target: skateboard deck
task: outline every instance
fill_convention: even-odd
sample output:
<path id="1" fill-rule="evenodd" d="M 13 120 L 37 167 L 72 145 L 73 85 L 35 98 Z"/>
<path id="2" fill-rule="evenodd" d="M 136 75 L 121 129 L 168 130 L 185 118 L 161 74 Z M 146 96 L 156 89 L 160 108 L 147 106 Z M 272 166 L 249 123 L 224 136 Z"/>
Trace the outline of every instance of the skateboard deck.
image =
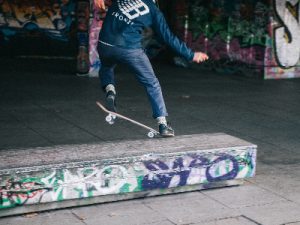
<path id="1" fill-rule="evenodd" d="M 127 121 L 132 123 L 145 129 L 148 130 L 147 136 L 150 138 L 155 138 L 153 137 L 159 136 L 159 132 L 156 130 L 137 121 L 125 116 L 115 112 L 113 112 L 109 110 L 99 102 L 97 101 L 96 103 L 98 107 L 104 111 L 104 112 L 108 114 L 105 119 L 106 121 L 107 122 L 112 125 L 113 124 L 114 124 L 116 118 L 120 118 Z"/>

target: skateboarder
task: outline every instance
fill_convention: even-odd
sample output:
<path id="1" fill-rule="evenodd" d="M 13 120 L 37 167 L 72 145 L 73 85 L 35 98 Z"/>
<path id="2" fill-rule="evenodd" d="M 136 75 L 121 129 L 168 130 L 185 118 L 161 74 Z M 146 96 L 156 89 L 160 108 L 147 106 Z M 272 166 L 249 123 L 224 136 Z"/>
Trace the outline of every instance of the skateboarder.
<path id="1" fill-rule="evenodd" d="M 112 111 L 116 111 L 116 94 L 114 74 L 114 69 L 117 63 L 121 63 L 125 64 L 134 72 L 137 79 L 145 88 L 152 107 L 153 117 L 157 120 L 160 134 L 164 137 L 170 137 L 174 136 L 174 131 L 169 125 L 166 118 L 168 115 L 159 82 L 155 75 L 151 64 L 141 45 L 142 34 L 145 27 L 151 27 L 157 36 L 176 52 L 190 61 L 199 63 L 208 59 L 208 56 L 204 53 L 198 52 L 194 52 L 190 49 L 173 34 L 171 32 L 162 13 L 157 7 L 153 0 L 114 0 L 106 15 L 103 26 L 100 32 L 99 37 L 98 51 L 101 62 L 101 68 L 99 72 L 100 81 L 103 89 L 106 93 L 106 104 L 108 109 Z"/>

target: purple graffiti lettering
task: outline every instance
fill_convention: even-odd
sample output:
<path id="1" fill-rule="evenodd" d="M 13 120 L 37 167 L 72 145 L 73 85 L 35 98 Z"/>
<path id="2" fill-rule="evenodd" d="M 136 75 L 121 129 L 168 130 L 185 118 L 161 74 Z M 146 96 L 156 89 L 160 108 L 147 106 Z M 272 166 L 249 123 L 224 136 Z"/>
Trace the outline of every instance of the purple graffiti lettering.
<path id="1" fill-rule="evenodd" d="M 212 182 L 221 181 L 234 179 L 237 175 L 239 171 L 239 166 L 238 162 L 234 157 L 226 154 L 222 155 L 217 159 L 213 161 L 209 167 L 207 167 L 206 173 L 206 177 L 209 182 Z M 226 161 L 224 160 L 229 160 L 232 162 L 233 168 L 230 172 L 221 176 L 212 176 L 211 173 L 211 168 L 216 164 L 222 161 Z"/>
<path id="2" fill-rule="evenodd" d="M 159 160 L 155 160 L 157 161 L 148 161 L 144 163 L 144 164 L 148 170 L 153 171 L 157 171 L 159 169 L 166 170 L 170 169 L 169 168 L 166 164 Z"/>
<path id="3" fill-rule="evenodd" d="M 179 182 L 177 186 L 182 186 L 186 185 L 190 172 L 190 170 L 186 170 L 184 169 L 183 158 L 179 158 L 174 161 L 171 173 L 169 170 L 170 168 L 163 162 L 159 160 L 154 161 L 150 161 L 144 162 L 146 168 L 153 172 L 155 172 L 154 173 L 146 175 L 143 179 L 142 184 L 142 188 L 145 190 L 149 190 L 161 188 L 168 188 L 170 185 L 171 181 L 174 176 L 179 176 Z"/>
<path id="4" fill-rule="evenodd" d="M 173 165 L 173 169 L 175 170 L 179 169 L 179 171 L 173 173 L 173 176 L 177 175 L 181 178 L 180 179 L 178 186 L 182 186 L 186 185 L 188 177 L 189 177 L 190 171 L 189 169 L 187 170 L 184 165 L 183 162 L 183 158 L 179 158 L 177 159 L 176 159 Z"/>
<path id="5" fill-rule="evenodd" d="M 194 168 L 200 168 L 206 165 L 209 165 L 209 160 L 206 158 L 202 156 L 198 155 L 191 155 L 191 156 L 193 159 L 193 161 L 191 162 L 189 167 Z"/>

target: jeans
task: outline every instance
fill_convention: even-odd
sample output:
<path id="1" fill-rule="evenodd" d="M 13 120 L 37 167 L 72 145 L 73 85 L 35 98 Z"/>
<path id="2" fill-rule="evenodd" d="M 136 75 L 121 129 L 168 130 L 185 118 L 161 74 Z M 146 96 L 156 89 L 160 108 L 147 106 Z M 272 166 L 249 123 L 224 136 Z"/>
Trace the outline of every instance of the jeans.
<path id="1" fill-rule="evenodd" d="M 98 45 L 98 51 L 101 62 L 101 68 L 99 72 L 99 76 L 101 84 L 104 89 L 109 83 L 115 85 L 114 73 L 114 69 L 117 64 L 120 63 L 127 65 L 134 74 L 138 81 L 142 84 L 146 91 L 152 108 L 153 116 L 155 118 L 168 115 L 162 93 L 160 84 L 154 72 L 151 64 L 149 59 L 143 50 L 144 49 L 127 49 L 114 46 L 110 46 L 100 43 Z"/>

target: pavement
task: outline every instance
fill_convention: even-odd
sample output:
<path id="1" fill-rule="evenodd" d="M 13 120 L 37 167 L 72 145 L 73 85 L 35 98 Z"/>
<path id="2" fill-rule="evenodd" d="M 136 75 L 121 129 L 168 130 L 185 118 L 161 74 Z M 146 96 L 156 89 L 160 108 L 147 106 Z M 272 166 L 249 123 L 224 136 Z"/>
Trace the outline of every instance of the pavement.
<path id="1" fill-rule="evenodd" d="M 169 119 L 177 135 L 224 132 L 258 145 L 257 173 L 255 177 L 245 181 L 244 185 L 229 188 L 215 189 L 111 203 L 100 204 L 10 217 L 0 218 L 0 225 L 28 224 L 35 225 L 85 224 L 90 225 L 217 225 L 243 225 L 260 224 L 265 225 L 300 224 L 300 79 L 264 81 L 255 77 L 247 77 L 240 75 L 228 75 L 193 67 L 188 69 L 176 67 L 165 63 L 155 62 L 154 67 L 161 84 L 169 113 Z M 103 112 L 96 107 L 95 100 L 104 100 L 97 78 L 79 77 L 75 75 L 75 60 L 45 59 L 1 58 L 0 63 L 0 152 L 9 149 L 22 149 L 32 147 L 43 147 L 68 144 L 97 143 L 108 141 L 146 139 L 145 130 L 125 121 L 119 121 L 114 126 L 106 125 Z M 117 72 L 118 108 L 119 112 L 151 126 L 157 126 L 151 116 L 150 106 L 143 88 L 139 85 L 132 74 L 126 68 L 119 66 Z"/>

